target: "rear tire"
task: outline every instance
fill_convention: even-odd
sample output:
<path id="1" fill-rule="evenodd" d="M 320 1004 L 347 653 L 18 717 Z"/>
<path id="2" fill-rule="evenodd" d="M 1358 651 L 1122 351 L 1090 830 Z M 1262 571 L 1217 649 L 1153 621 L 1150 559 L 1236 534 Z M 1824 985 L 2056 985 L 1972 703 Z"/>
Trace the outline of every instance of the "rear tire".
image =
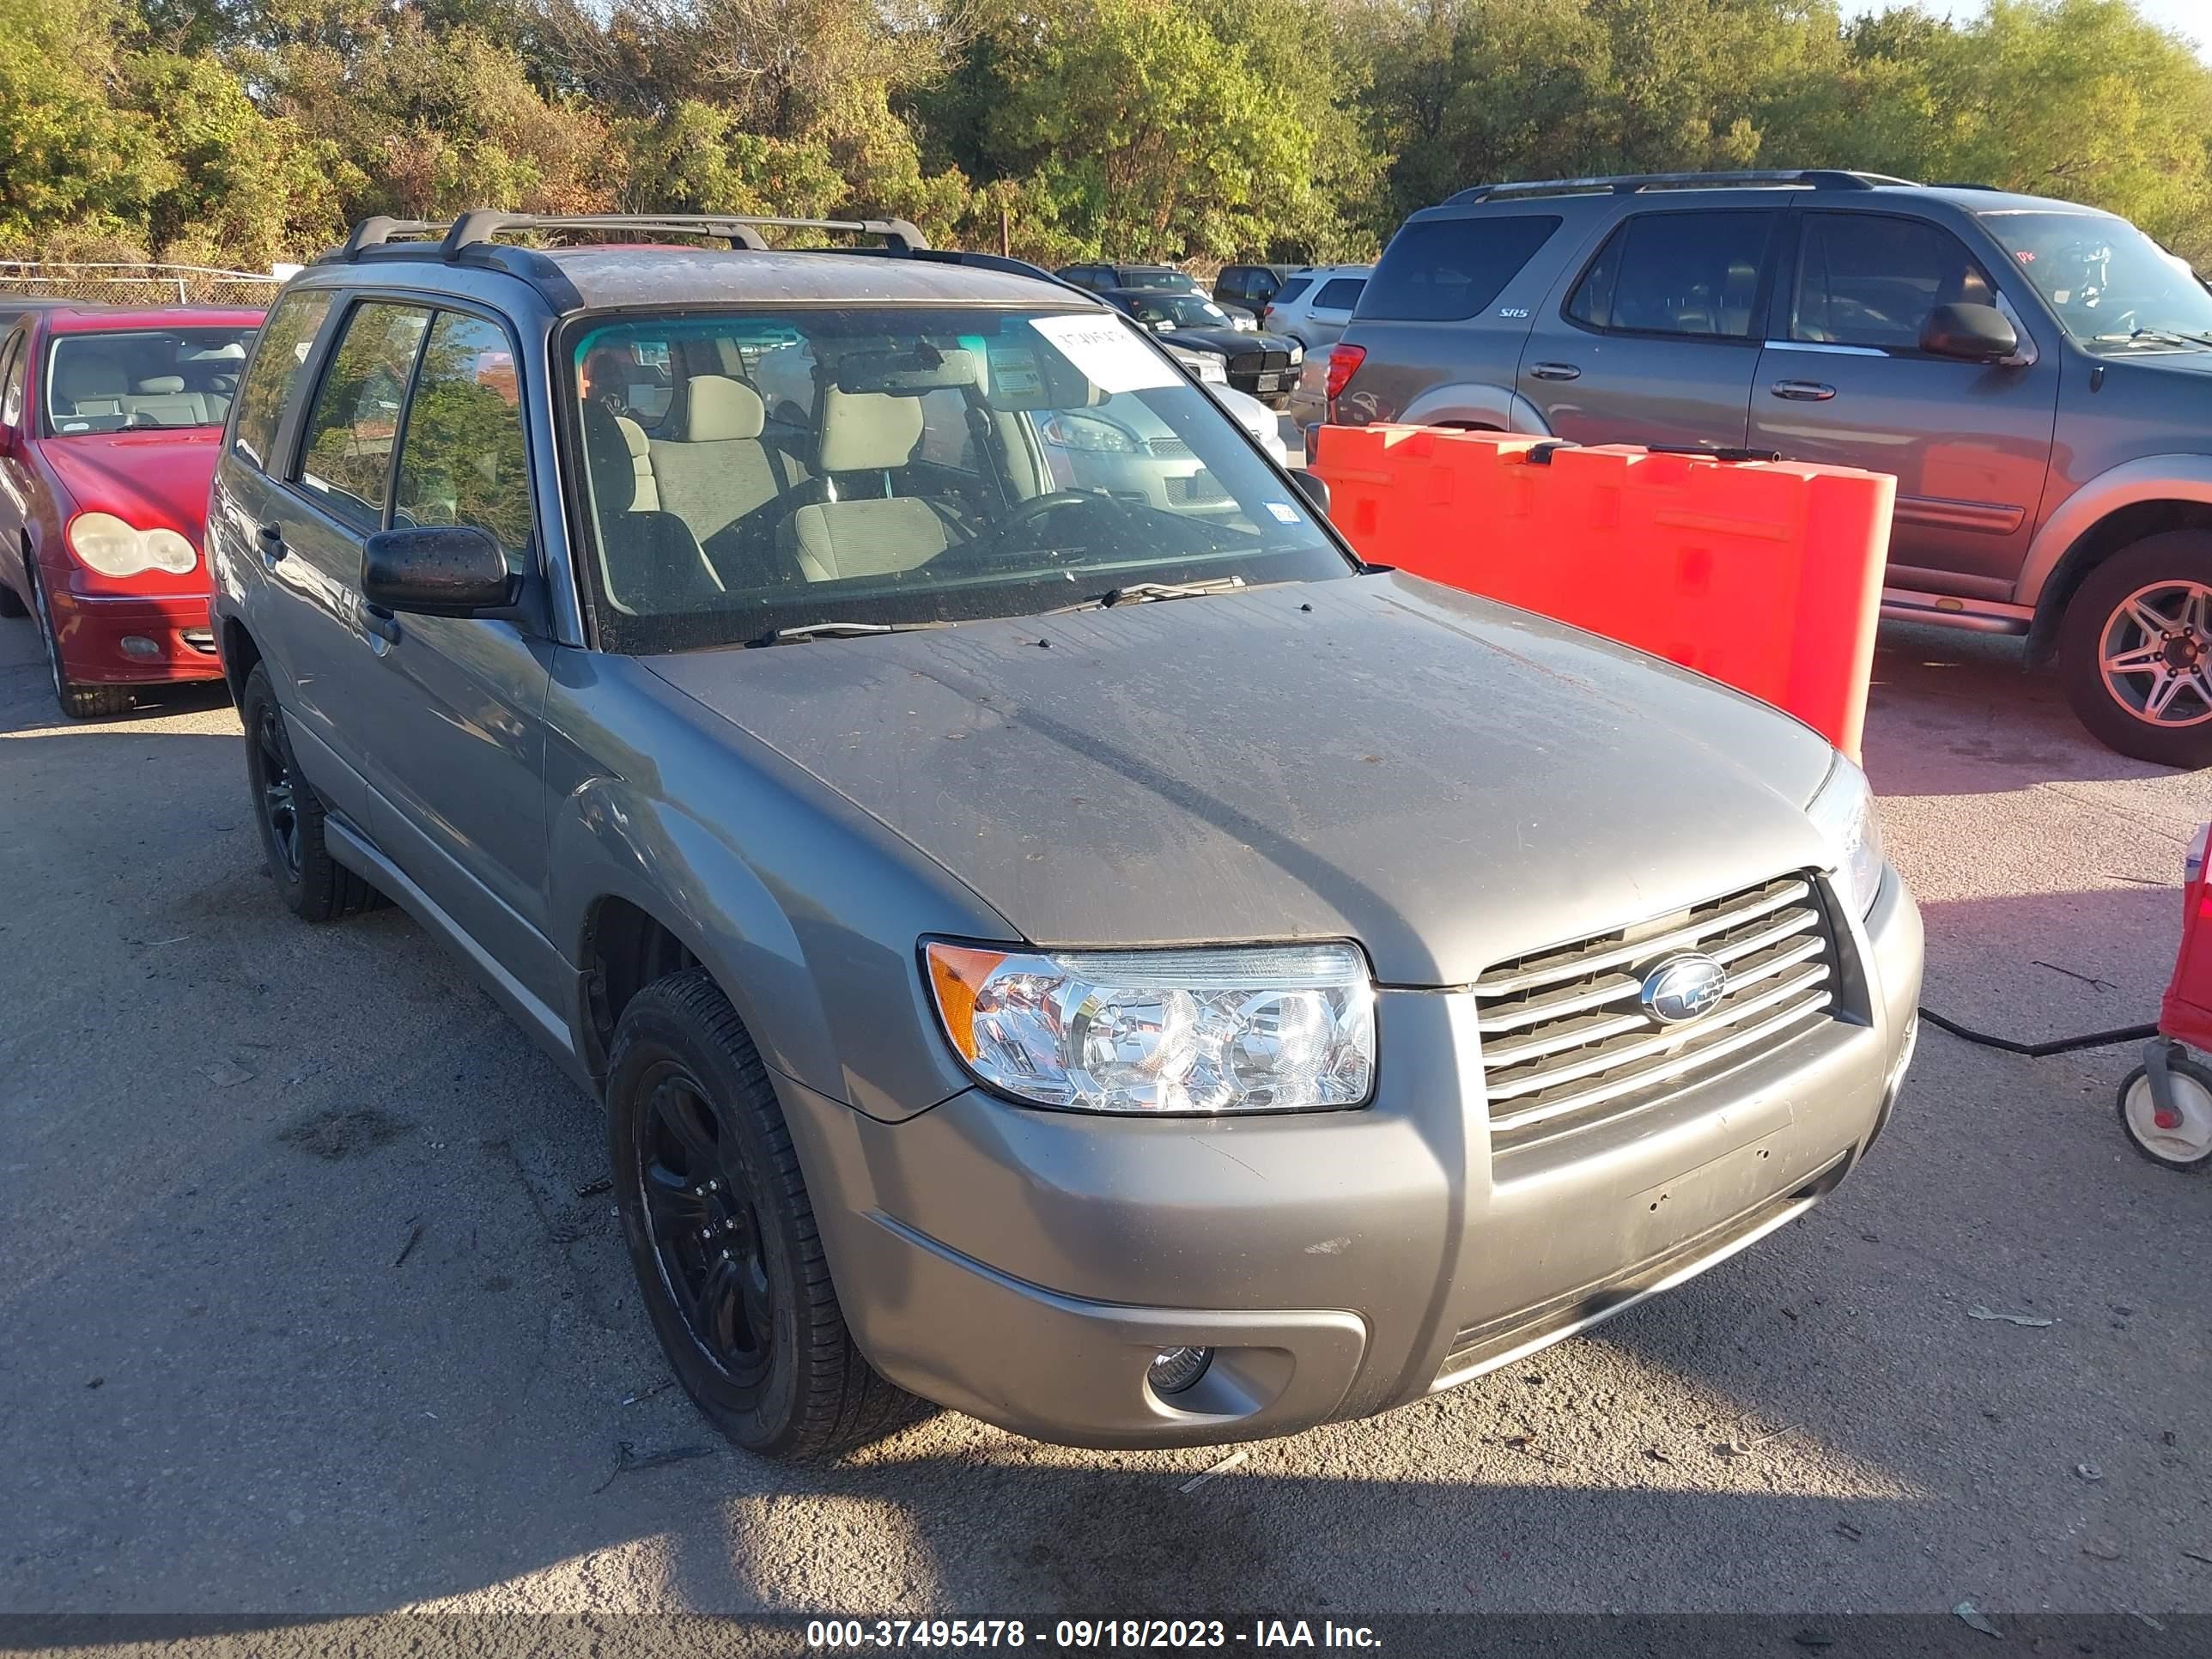
<path id="1" fill-rule="evenodd" d="M 675 1374 L 702 1413 L 736 1445 L 760 1455 L 795 1461 L 829 1458 L 889 1431 L 915 1416 L 920 1402 L 877 1374 L 852 1339 L 836 1297 L 797 1154 L 762 1059 L 733 1009 L 708 972 L 693 968 L 642 988 L 624 1009 L 612 1045 L 606 1089 L 613 1180 L 626 1243 L 646 1309 Z"/>
<path id="2" fill-rule="evenodd" d="M 27 608 L 33 616 L 48 661 L 51 682 L 58 708 L 67 718 L 80 720 L 114 716 L 129 713 L 132 706 L 132 691 L 126 686 L 80 683 L 68 678 L 49 606 L 34 570 L 27 565 L 27 580 L 31 589 Z"/>
<path id="3" fill-rule="evenodd" d="M 2107 747 L 2132 757 L 2184 769 L 2212 766 L 2212 532 L 2179 529 L 2154 535 L 2120 550 L 2091 571 L 2070 599 L 2060 623 L 2057 659 L 2063 690 L 2082 726 Z"/>
<path id="4" fill-rule="evenodd" d="M 247 677 L 240 703 L 245 729 L 249 784 L 271 877 L 287 908 L 306 921 L 324 922 L 370 908 L 380 897 L 367 879 L 337 861 L 328 851 L 324 835 L 325 808 L 298 768 L 266 665 L 256 663 Z"/>

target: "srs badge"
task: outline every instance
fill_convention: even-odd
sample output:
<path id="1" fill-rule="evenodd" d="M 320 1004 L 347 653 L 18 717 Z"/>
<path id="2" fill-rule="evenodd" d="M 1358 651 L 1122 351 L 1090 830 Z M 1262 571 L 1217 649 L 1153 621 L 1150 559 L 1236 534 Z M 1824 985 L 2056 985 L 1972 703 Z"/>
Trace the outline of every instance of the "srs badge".
<path id="1" fill-rule="evenodd" d="M 1693 1020 L 1710 1012 L 1724 997 L 1729 985 L 1726 969 L 1717 959 L 1701 953 L 1687 953 L 1668 958 L 1651 969 L 1643 981 L 1638 1000 L 1644 1012 L 1662 1024 L 1676 1024 Z"/>

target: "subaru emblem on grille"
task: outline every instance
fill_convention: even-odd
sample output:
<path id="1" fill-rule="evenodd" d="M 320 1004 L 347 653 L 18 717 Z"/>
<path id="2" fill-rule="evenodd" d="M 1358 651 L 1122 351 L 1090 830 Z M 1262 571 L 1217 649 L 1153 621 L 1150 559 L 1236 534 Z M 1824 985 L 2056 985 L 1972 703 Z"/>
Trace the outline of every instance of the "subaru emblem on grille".
<path id="1" fill-rule="evenodd" d="M 1662 1025 L 1690 1022 L 1709 1012 L 1721 1001 L 1728 988 L 1728 975 L 1721 962 L 1704 953 L 1684 953 L 1663 960 L 1648 973 L 1640 987 L 1639 1003 L 1645 1012 Z"/>

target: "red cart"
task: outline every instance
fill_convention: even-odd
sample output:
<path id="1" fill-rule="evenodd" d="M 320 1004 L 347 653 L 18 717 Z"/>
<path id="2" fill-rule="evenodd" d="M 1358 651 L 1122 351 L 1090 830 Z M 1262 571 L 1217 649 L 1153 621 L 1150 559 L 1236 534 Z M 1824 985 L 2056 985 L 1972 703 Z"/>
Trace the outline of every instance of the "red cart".
<path id="1" fill-rule="evenodd" d="M 2185 863 L 2185 912 L 2181 945 L 2175 971 L 2161 1005 L 2158 1034 L 2145 1044 L 2144 1062 L 2121 1085 L 2118 1102 L 2119 1116 L 2130 1139 L 2144 1156 L 2167 1168 L 2186 1170 L 2212 1166 L 2212 870 L 2208 870 L 2207 847 L 2212 824 L 2200 827 Z"/>

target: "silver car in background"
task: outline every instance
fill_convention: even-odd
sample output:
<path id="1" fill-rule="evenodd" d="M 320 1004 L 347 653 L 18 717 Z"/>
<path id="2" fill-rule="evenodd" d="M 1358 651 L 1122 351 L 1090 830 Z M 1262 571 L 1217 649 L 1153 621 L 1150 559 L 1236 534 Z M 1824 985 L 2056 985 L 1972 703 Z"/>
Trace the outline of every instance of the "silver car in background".
<path id="1" fill-rule="evenodd" d="M 1297 339 L 1310 354 L 1335 343 L 1349 322 L 1373 267 L 1370 265 L 1342 265 L 1308 270 L 1288 280 L 1261 313 L 1261 328 Z"/>

